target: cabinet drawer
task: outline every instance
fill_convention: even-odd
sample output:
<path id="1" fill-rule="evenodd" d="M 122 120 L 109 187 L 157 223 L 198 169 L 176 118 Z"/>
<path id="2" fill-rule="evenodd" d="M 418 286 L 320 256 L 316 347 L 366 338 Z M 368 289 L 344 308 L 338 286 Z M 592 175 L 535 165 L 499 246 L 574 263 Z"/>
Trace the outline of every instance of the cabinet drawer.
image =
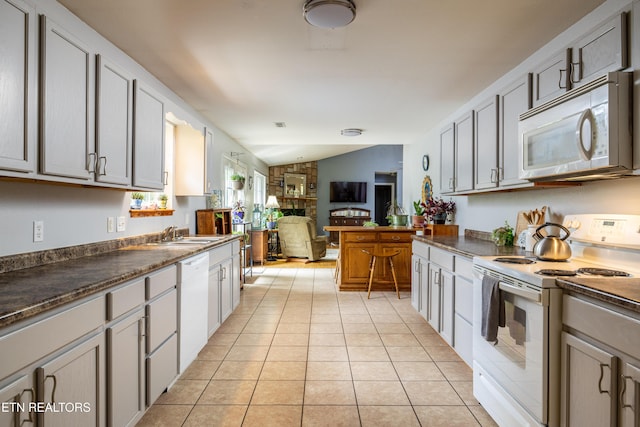
<path id="1" fill-rule="evenodd" d="M 392 242 L 405 243 L 412 241 L 411 237 L 413 233 L 406 232 L 404 233 L 390 233 L 384 232 L 386 233 L 380 233 L 380 239 L 379 239 L 381 243 L 388 243 Z"/>
<path id="2" fill-rule="evenodd" d="M 430 253 L 430 261 L 437 264 L 442 267 L 452 272 L 454 268 L 454 255 L 446 251 L 436 248 L 431 248 Z"/>
<path id="3" fill-rule="evenodd" d="M 147 305 L 147 353 L 152 352 L 173 333 L 177 332 L 177 290 L 175 289 Z"/>
<path id="4" fill-rule="evenodd" d="M 578 330 L 635 358 L 640 360 L 640 349 L 638 345 L 640 341 L 640 320 L 628 316 L 569 295 L 563 295 L 563 324 Z"/>
<path id="5" fill-rule="evenodd" d="M 464 318 L 469 322 L 472 322 L 473 316 L 473 285 L 471 281 L 468 281 L 458 276 L 455 281 L 455 312 Z"/>
<path id="6" fill-rule="evenodd" d="M 414 254 L 423 258 L 427 260 L 429 259 L 430 246 L 424 243 L 419 242 L 417 241 L 413 241 L 412 248 L 412 250 Z"/>
<path id="7" fill-rule="evenodd" d="M 231 247 L 230 243 L 225 245 L 211 249 L 209 252 L 209 265 L 212 266 L 218 264 L 232 256 Z"/>
<path id="8" fill-rule="evenodd" d="M 177 335 L 175 332 L 161 347 L 147 358 L 146 363 L 147 394 L 146 399 L 147 406 L 151 406 L 156 400 L 178 375 L 178 361 L 177 357 L 178 347 L 178 342 Z"/>
<path id="9" fill-rule="evenodd" d="M 177 285 L 177 267 L 174 265 L 150 275 L 146 280 L 146 297 L 148 301 L 161 294 L 168 289 Z"/>
<path id="10" fill-rule="evenodd" d="M 472 268 L 473 264 L 471 259 L 469 259 L 459 256 L 455 256 L 455 271 L 457 276 L 461 276 L 470 281 L 473 281 Z"/>
<path id="11" fill-rule="evenodd" d="M 0 354 L 2 354 L 2 363 L 0 363 L 0 378 L 4 378 L 10 374 L 81 337 L 104 324 L 105 314 L 105 303 L 103 298 L 99 297 L 67 309 L 21 329 L 0 337 Z"/>
<path id="12" fill-rule="evenodd" d="M 141 279 L 106 294 L 107 310 L 107 320 L 111 321 L 133 309 L 143 304 L 145 300 L 145 279 Z"/>
<path id="13" fill-rule="evenodd" d="M 372 232 L 360 233 L 356 233 L 344 232 L 344 242 L 359 242 L 363 243 L 368 242 L 376 242 L 378 233 Z"/>

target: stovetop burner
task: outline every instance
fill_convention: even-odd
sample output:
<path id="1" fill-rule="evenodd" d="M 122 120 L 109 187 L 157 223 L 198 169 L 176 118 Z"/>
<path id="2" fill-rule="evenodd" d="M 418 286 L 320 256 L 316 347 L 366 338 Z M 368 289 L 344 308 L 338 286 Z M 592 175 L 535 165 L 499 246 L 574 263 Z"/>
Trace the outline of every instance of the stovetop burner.
<path id="1" fill-rule="evenodd" d="M 576 276 L 578 272 L 571 270 L 549 269 L 542 269 L 535 272 L 537 274 L 547 276 Z"/>
<path id="2" fill-rule="evenodd" d="M 535 261 L 531 259 L 527 258 L 507 257 L 499 257 L 494 259 L 494 261 L 498 262 L 516 264 L 530 264 L 535 263 Z"/>
<path id="3" fill-rule="evenodd" d="M 608 269 L 602 268 L 578 268 L 577 273 L 597 276 L 612 277 L 627 277 L 631 275 L 627 272 L 621 271 Z"/>

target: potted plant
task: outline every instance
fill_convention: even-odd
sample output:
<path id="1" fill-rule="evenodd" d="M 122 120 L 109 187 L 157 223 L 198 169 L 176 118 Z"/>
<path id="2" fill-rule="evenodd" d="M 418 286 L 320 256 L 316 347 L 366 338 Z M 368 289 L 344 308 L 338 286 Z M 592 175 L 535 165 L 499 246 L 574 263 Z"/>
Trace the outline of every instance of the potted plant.
<path id="1" fill-rule="evenodd" d="M 387 210 L 387 214 L 386 218 L 389 222 L 391 226 L 406 226 L 408 217 L 405 210 L 400 206 L 398 205 L 396 200 L 392 200 L 394 201 L 390 202 Z"/>
<path id="2" fill-rule="evenodd" d="M 412 225 L 415 227 L 423 227 L 424 225 L 425 218 L 424 217 L 425 209 L 422 204 L 420 200 L 413 202 L 414 211 L 414 215 L 412 215 Z"/>
<path id="3" fill-rule="evenodd" d="M 277 224 L 277 219 L 283 216 L 282 212 L 273 208 L 270 208 L 270 211 L 265 213 L 265 224 L 267 228 L 267 229 L 272 230 L 276 228 Z"/>
<path id="4" fill-rule="evenodd" d="M 133 209 L 141 209 L 142 205 L 142 202 L 144 198 L 144 194 L 141 192 L 133 192 L 131 195 L 132 202 L 131 207 Z"/>
<path id="5" fill-rule="evenodd" d="M 244 176 L 237 172 L 232 175 L 230 179 L 232 184 L 232 188 L 235 190 L 241 190 L 244 188 L 245 178 Z"/>
<path id="6" fill-rule="evenodd" d="M 497 228 L 492 231 L 492 238 L 494 242 L 497 246 L 513 246 L 514 235 L 514 231 L 512 227 L 511 227 L 506 220 L 504 226 Z"/>
<path id="7" fill-rule="evenodd" d="M 167 207 L 168 197 L 167 195 L 163 193 L 158 198 L 158 205 L 159 209 L 166 209 Z"/>
<path id="8" fill-rule="evenodd" d="M 245 208 L 243 203 L 241 200 L 237 200 L 239 201 L 234 202 L 232 209 L 234 220 L 233 222 L 238 223 L 242 223 L 244 218 L 244 210 Z"/>
<path id="9" fill-rule="evenodd" d="M 423 202 L 422 204 L 425 211 L 424 215 L 427 219 L 435 224 L 445 224 L 448 215 L 452 214 L 455 210 L 456 203 L 451 200 L 447 202 L 440 198 L 436 197 L 434 198 L 430 198 Z"/>

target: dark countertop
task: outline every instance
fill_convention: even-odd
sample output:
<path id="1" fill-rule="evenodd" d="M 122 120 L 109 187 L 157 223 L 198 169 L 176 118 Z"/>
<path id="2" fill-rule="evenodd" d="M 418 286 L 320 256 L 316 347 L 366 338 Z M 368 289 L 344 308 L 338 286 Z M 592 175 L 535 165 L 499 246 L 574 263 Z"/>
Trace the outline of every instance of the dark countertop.
<path id="1" fill-rule="evenodd" d="M 6 272 L 0 274 L 0 327 L 4 327 L 24 319 L 99 292 L 132 279 L 143 276 L 162 267 L 168 266 L 188 257 L 239 238 L 230 235 L 207 244 L 183 245 L 171 246 L 142 244 L 129 246 L 112 251 Z"/>
<path id="2" fill-rule="evenodd" d="M 516 246 L 496 246 L 492 241 L 468 236 L 421 236 L 415 235 L 413 239 L 442 249 L 447 250 L 459 255 L 471 258 L 475 256 L 512 256 L 525 255 L 524 249 Z"/>
<path id="3" fill-rule="evenodd" d="M 577 277 L 567 277 L 569 278 L 557 279 L 558 287 L 580 294 L 586 295 L 602 301 L 640 313 L 640 278 L 617 278 L 589 277 L 585 278 Z M 517 247 L 499 247 L 490 241 L 468 236 L 416 236 L 413 239 L 451 252 L 455 254 L 471 258 L 475 256 L 514 256 L 525 255 L 524 249 Z"/>
<path id="4" fill-rule="evenodd" d="M 594 298 L 603 301 L 640 313 L 640 278 L 627 278 L 623 277 L 605 278 L 600 277 L 596 278 L 566 277 L 568 278 L 558 279 L 557 283 L 559 287 L 577 293 L 586 295 Z"/>

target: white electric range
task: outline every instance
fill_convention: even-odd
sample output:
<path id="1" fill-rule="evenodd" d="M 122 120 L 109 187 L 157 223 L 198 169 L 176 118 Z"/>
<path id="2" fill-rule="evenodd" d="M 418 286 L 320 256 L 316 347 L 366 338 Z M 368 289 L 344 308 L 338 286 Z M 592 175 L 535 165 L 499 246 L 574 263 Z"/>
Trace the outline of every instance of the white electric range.
<path id="1" fill-rule="evenodd" d="M 556 278 L 576 276 L 596 276 L 640 277 L 640 215 L 568 215 L 562 223 L 572 232 L 568 239 L 573 255 L 566 261 L 553 262 L 537 260 L 534 255 L 514 257 L 474 257 L 474 323 L 473 327 L 474 395 L 499 425 L 520 425 L 553 426 L 559 425 L 559 369 L 562 292 L 556 285 Z M 505 326 L 498 328 L 498 342 L 488 342 L 481 336 L 482 308 L 482 282 L 485 275 L 498 280 L 505 311 Z"/>

